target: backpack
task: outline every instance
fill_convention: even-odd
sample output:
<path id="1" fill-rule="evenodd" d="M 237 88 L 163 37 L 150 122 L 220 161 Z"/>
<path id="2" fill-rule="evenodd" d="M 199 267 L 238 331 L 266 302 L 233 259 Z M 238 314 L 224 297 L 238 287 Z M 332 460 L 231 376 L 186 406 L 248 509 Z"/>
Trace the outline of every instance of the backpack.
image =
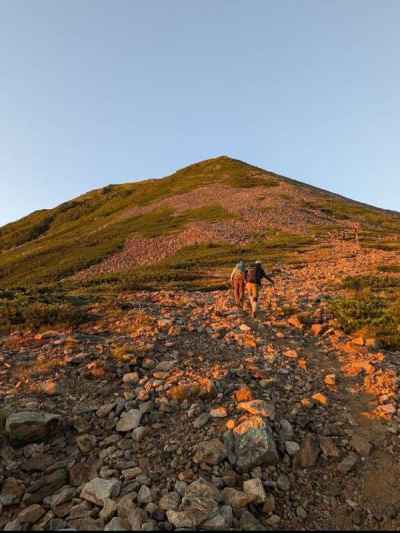
<path id="1" fill-rule="evenodd" d="M 254 265 L 253 265 L 249 267 L 248 266 L 246 278 L 247 282 L 254 283 L 256 283 L 257 279 L 257 267 Z"/>

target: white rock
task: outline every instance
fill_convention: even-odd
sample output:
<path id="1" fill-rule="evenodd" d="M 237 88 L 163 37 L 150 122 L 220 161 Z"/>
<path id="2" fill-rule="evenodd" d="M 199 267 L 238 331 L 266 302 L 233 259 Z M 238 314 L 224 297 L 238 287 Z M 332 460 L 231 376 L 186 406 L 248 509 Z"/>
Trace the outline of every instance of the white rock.
<path id="1" fill-rule="evenodd" d="M 106 499 L 111 499 L 118 496 L 121 488 L 121 484 L 119 480 L 115 479 L 107 479 L 96 478 L 85 484 L 80 494 L 81 498 L 95 504 L 99 506 L 103 506 Z"/>
<path id="2" fill-rule="evenodd" d="M 115 517 L 105 526 L 104 531 L 129 531 L 130 529 L 129 523 L 125 520 L 119 517 Z"/>
<path id="3" fill-rule="evenodd" d="M 152 501 L 152 495 L 150 490 L 146 485 L 142 485 L 139 490 L 137 500 L 139 504 L 146 504 Z"/>
<path id="4" fill-rule="evenodd" d="M 243 489 L 245 493 L 251 496 L 254 496 L 254 503 L 264 503 L 266 500 L 266 495 L 264 487 L 261 480 L 258 478 L 248 480 L 244 481 L 243 485 Z"/>
<path id="5" fill-rule="evenodd" d="M 131 409 L 122 415 L 115 429 L 120 432 L 128 432 L 133 430 L 137 428 L 140 424 L 142 413 L 137 409 Z"/>
<path id="6" fill-rule="evenodd" d="M 287 452 L 290 456 L 294 456 L 295 455 L 299 452 L 300 448 L 299 444 L 293 441 L 286 441 L 285 443 L 285 447 Z"/>

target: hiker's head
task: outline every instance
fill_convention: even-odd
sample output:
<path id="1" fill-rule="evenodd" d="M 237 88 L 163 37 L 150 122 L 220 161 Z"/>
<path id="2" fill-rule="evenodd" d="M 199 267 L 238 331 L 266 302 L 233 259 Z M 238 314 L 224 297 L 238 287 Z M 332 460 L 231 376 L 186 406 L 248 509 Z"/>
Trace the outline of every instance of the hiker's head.
<path id="1" fill-rule="evenodd" d="M 261 265 L 261 261 L 260 260 L 256 260 L 255 263 L 257 265 Z"/>

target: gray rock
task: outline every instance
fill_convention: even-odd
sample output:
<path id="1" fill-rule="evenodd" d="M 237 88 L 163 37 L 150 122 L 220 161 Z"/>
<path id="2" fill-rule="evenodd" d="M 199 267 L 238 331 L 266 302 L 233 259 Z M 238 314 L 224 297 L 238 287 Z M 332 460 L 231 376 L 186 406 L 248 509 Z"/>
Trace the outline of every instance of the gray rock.
<path id="1" fill-rule="evenodd" d="M 192 493 L 186 496 L 182 499 L 181 510 L 191 517 L 192 525 L 188 527 L 198 527 L 204 522 L 216 516 L 218 512 L 218 503 L 212 498 L 208 496 Z M 170 511 L 167 514 L 168 518 L 170 513 L 175 511 Z"/>
<path id="2" fill-rule="evenodd" d="M 208 441 L 203 442 L 198 445 L 193 460 L 196 463 L 205 463 L 211 465 L 217 465 L 226 458 L 226 452 L 224 444 L 218 439 L 213 439 Z"/>
<path id="3" fill-rule="evenodd" d="M 4 481 L 0 494 L 0 503 L 5 506 L 14 505 L 20 503 L 25 492 L 25 487 L 24 483 L 20 480 L 13 478 L 9 478 Z"/>
<path id="4" fill-rule="evenodd" d="M 208 422 L 210 418 L 210 415 L 207 413 L 201 413 L 193 422 L 193 424 L 194 428 L 198 429 L 206 425 Z"/>
<path id="5" fill-rule="evenodd" d="M 287 419 L 282 419 L 280 422 L 280 430 L 279 434 L 280 438 L 283 442 L 292 439 L 294 435 L 294 431 L 292 426 L 289 421 L 285 420 Z"/>
<path id="6" fill-rule="evenodd" d="M 86 454 L 87 454 L 93 450 L 96 445 L 97 440 L 95 436 L 94 435 L 86 434 L 81 434 L 76 438 L 76 442 L 81 453 Z"/>
<path id="7" fill-rule="evenodd" d="M 308 468 L 314 466 L 317 462 L 320 451 L 319 443 L 315 437 L 315 436 L 308 432 L 304 438 L 299 451 L 296 455 L 294 463 L 296 467 L 304 468 Z"/>
<path id="8" fill-rule="evenodd" d="M 275 410 L 274 406 L 271 402 L 267 402 L 263 400 L 249 400 L 251 401 L 240 402 L 237 406 L 238 410 L 243 410 L 253 415 L 264 417 L 267 417 L 273 420 L 275 416 Z"/>
<path id="9" fill-rule="evenodd" d="M 140 424 L 142 413 L 137 409 L 131 409 L 122 415 L 115 429 L 120 432 L 128 432 L 133 430 L 137 428 Z"/>
<path id="10" fill-rule="evenodd" d="M 111 499 L 107 498 L 104 501 L 103 507 L 99 514 L 99 518 L 107 522 L 116 514 L 117 510 L 117 505 L 115 501 Z"/>
<path id="11" fill-rule="evenodd" d="M 149 515 L 154 515 L 152 514 L 158 511 L 158 505 L 153 502 L 149 502 L 145 507 L 145 512 Z"/>
<path id="12" fill-rule="evenodd" d="M 264 421 L 261 417 L 256 416 L 252 416 L 234 428 L 233 432 L 228 434 L 227 445 L 231 450 L 230 459 L 234 461 L 239 471 L 244 472 L 251 471 L 254 467 L 262 465 L 271 465 L 275 464 L 279 461 L 279 457 L 270 427 Z"/>
<path id="13" fill-rule="evenodd" d="M 123 383 L 138 383 L 140 379 L 139 374 L 136 372 L 132 372 L 124 374 L 122 379 Z"/>
<path id="14" fill-rule="evenodd" d="M 301 506 L 297 506 L 296 511 L 297 516 L 301 519 L 303 519 L 303 520 L 307 518 L 307 513 L 303 507 Z"/>
<path id="15" fill-rule="evenodd" d="M 142 485 L 139 490 L 137 500 L 139 504 L 146 504 L 151 502 L 152 500 L 152 495 L 150 489 L 146 485 Z"/>
<path id="16" fill-rule="evenodd" d="M 250 531 L 265 530 L 265 527 L 247 510 L 243 510 L 240 517 L 240 529 L 242 530 L 246 530 Z"/>
<path id="17" fill-rule="evenodd" d="M 17 520 L 19 519 L 14 519 L 14 520 L 7 522 L 3 530 L 4 531 L 23 531 L 23 529 L 22 524 Z"/>
<path id="18" fill-rule="evenodd" d="M 225 517 L 222 513 L 217 513 L 214 517 L 209 519 L 202 523 L 202 529 L 209 530 L 224 530 L 228 527 L 226 522 Z"/>
<path id="19" fill-rule="evenodd" d="M 100 519 L 95 519 L 91 517 L 85 517 L 74 521 L 70 521 L 70 525 L 78 530 L 89 531 L 100 531 L 104 530 L 104 522 Z M 62 528 L 57 528 L 60 529 Z"/>
<path id="20" fill-rule="evenodd" d="M 51 520 L 55 518 L 55 515 L 53 511 L 49 510 L 33 527 L 32 530 L 38 531 L 42 531 L 47 528 L 47 526 Z"/>
<path id="21" fill-rule="evenodd" d="M 185 493 L 187 488 L 187 483 L 183 481 L 179 481 L 178 479 L 175 484 L 175 490 L 180 496 L 184 496 Z"/>
<path id="22" fill-rule="evenodd" d="M 28 498 L 24 499 L 25 503 L 29 504 L 41 502 L 44 498 L 55 493 L 62 487 L 66 485 L 68 481 L 68 471 L 64 468 L 60 468 L 47 475 L 40 478 L 30 486 L 30 494 Z"/>
<path id="23" fill-rule="evenodd" d="M 370 455 L 371 449 L 372 447 L 370 443 L 366 438 L 361 435 L 357 434 L 353 434 L 350 444 L 353 449 L 361 456 L 363 457 L 367 457 Z"/>
<path id="24" fill-rule="evenodd" d="M 269 514 L 273 513 L 275 509 L 275 498 L 273 494 L 267 494 L 266 496 L 266 500 L 262 508 L 264 513 Z"/>
<path id="25" fill-rule="evenodd" d="M 127 494 L 121 498 L 120 499 L 117 504 L 117 512 L 119 517 L 122 518 L 127 519 L 128 516 L 130 512 L 136 508 L 135 504 L 134 504 L 132 495 L 131 494 Z"/>
<path id="26" fill-rule="evenodd" d="M 35 523 L 43 517 L 46 512 L 42 506 L 37 504 L 33 504 L 20 512 L 17 517 L 18 521 L 22 524 L 28 524 L 30 525 Z"/>
<path id="27" fill-rule="evenodd" d="M 254 503 L 264 503 L 266 500 L 266 495 L 264 487 L 260 478 L 256 478 L 244 481 L 243 488 L 244 492 L 250 496 L 254 497 Z"/>
<path id="28" fill-rule="evenodd" d="M 4 431 L 12 443 L 19 444 L 26 444 L 38 441 L 43 440 L 54 434 L 55 430 L 60 426 L 61 417 L 60 416 L 44 412 L 27 411 L 10 414 L 7 418 Z"/>
<path id="29" fill-rule="evenodd" d="M 69 519 L 77 519 L 85 517 L 89 515 L 91 511 L 91 505 L 87 502 L 86 501 L 72 507 L 72 508 L 69 514 Z"/>
<path id="30" fill-rule="evenodd" d="M 48 530 L 53 531 L 68 529 L 68 524 L 63 520 L 58 518 L 54 518 L 50 520 L 48 524 Z"/>
<path id="31" fill-rule="evenodd" d="M 299 444 L 293 441 L 286 441 L 285 443 L 285 447 L 288 454 L 288 455 L 293 456 L 295 455 L 299 452 L 300 448 Z"/>
<path id="32" fill-rule="evenodd" d="M 159 508 L 163 511 L 168 511 L 172 510 L 174 511 L 178 510 L 181 499 L 180 495 L 176 492 L 170 492 L 168 493 L 163 495 L 160 500 L 159 503 Z"/>
<path id="33" fill-rule="evenodd" d="M 234 488 L 226 487 L 223 491 L 223 496 L 225 504 L 230 506 L 234 509 L 240 509 L 246 507 L 250 503 L 254 502 L 257 497 L 253 494 L 249 494 L 238 490 Z"/>
<path id="34" fill-rule="evenodd" d="M 104 531 L 128 531 L 130 530 L 130 526 L 127 520 L 123 519 L 119 517 L 115 517 L 105 526 Z"/>
<path id="35" fill-rule="evenodd" d="M 145 531 L 153 531 L 158 530 L 157 523 L 155 520 L 148 520 L 142 524 L 142 530 Z"/>
<path id="36" fill-rule="evenodd" d="M 222 500 L 222 496 L 220 492 L 217 487 L 216 487 L 211 483 L 200 477 L 199 479 L 191 483 L 187 488 L 185 492 L 185 496 L 189 497 L 194 496 L 204 496 L 214 500 L 218 502 Z"/>
<path id="37" fill-rule="evenodd" d="M 219 510 L 219 512 L 223 515 L 225 520 L 226 528 L 230 528 L 232 527 L 233 519 L 233 511 L 231 506 L 227 505 L 222 505 Z"/>
<path id="38" fill-rule="evenodd" d="M 121 488 L 121 484 L 119 480 L 115 479 L 111 479 L 107 480 L 99 478 L 95 478 L 84 486 L 80 494 L 81 498 L 95 504 L 99 506 L 103 506 L 105 499 L 111 499 L 118 496 Z"/>
<path id="39" fill-rule="evenodd" d="M 169 522 L 177 529 L 186 528 L 190 529 L 196 527 L 195 522 L 193 518 L 189 512 L 179 511 L 175 511 L 171 510 L 166 513 Z"/>
<path id="40" fill-rule="evenodd" d="M 280 521 L 281 520 L 279 516 L 275 514 L 274 514 L 270 516 L 266 521 L 267 524 L 272 527 L 276 527 L 279 525 Z"/>
<path id="41" fill-rule="evenodd" d="M 132 437 L 135 442 L 141 442 L 146 434 L 148 429 L 143 426 L 138 426 L 132 433 Z"/>
<path id="42" fill-rule="evenodd" d="M 319 441 L 320 447 L 323 453 L 326 457 L 337 457 L 339 456 L 339 452 L 333 439 L 329 438 L 330 437 L 320 436 Z"/>
<path id="43" fill-rule="evenodd" d="M 76 493 L 76 488 L 68 486 L 64 486 L 59 492 L 52 496 L 45 498 L 44 503 L 48 504 L 52 509 L 63 504 L 68 502 L 72 500 Z"/>
<path id="44" fill-rule="evenodd" d="M 127 520 L 132 530 L 140 530 L 144 521 L 144 513 L 141 508 L 135 507 L 128 513 Z"/>
<path id="45" fill-rule="evenodd" d="M 97 410 L 96 415 L 100 418 L 102 418 L 108 416 L 114 408 L 116 404 L 115 402 L 111 402 L 113 403 L 106 404 L 102 406 Z"/>
<path id="46" fill-rule="evenodd" d="M 289 478 L 285 475 L 283 474 L 281 474 L 278 476 L 277 483 L 278 488 L 285 492 L 289 491 L 290 487 L 290 482 Z"/>
<path id="47" fill-rule="evenodd" d="M 359 459 L 357 455 L 353 453 L 351 453 L 343 459 L 338 465 L 337 468 L 342 474 L 346 474 L 351 470 L 352 470 L 357 463 Z"/>

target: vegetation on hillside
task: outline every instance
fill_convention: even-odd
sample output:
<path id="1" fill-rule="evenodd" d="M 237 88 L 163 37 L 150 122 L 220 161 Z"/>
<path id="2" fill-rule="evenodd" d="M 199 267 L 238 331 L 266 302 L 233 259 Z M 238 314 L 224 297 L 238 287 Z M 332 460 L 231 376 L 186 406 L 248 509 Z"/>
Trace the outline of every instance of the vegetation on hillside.
<path id="1" fill-rule="evenodd" d="M 172 195 L 181 194 L 212 183 L 244 188 L 258 186 L 270 187 L 278 184 L 277 179 L 266 172 L 236 160 L 222 157 L 192 165 L 160 180 L 151 180 L 123 185 L 113 185 L 91 192 L 51 210 L 37 212 L 19 221 L 0 228 L 0 287 L 30 286 L 40 283 L 52 283 L 99 262 L 109 255 L 121 250 L 126 239 L 135 234 L 150 238 L 181 230 L 187 223 L 198 220 L 215 221 L 232 217 L 217 204 L 197 209 L 188 210 L 178 216 L 171 209 L 159 209 L 141 215 L 121 219 L 120 215 L 128 207 L 143 206 Z"/>
<path id="2" fill-rule="evenodd" d="M 87 309 L 88 299 L 69 294 L 61 287 L 54 286 L 52 287 L 44 287 L 34 290 L 21 289 L 17 290 L 0 290 L 0 333 L 8 332 L 15 328 L 22 327 L 37 330 L 57 326 L 76 326 L 89 320 L 89 315 Z"/>
<path id="3" fill-rule="evenodd" d="M 122 249 L 127 239 L 132 236 L 157 237 L 181 231 L 188 223 L 196 221 L 208 221 L 215 222 L 234 217 L 217 204 L 195 209 L 190 209 L 178 214 L 171 209 L 155 208 L 141 215 L 129 214 L 132 207 L 149 205 L 162 199 L 192 191 L 200 187 L 213 184 L 221 184 L 235 188 L 264 187 L 267 195 L 271 187 L 276 187 L 285 181 L 310 192 L 313 188 L 228 157 L 220 157 L 191 165 L 165 178 L 121 185 L 112 185 L 88 193 L 76 199 L 62 204 L 55 209 L 38 211 L 16 222 L 0 228 L 0 288 L 34 287 L 40 285 L 55 283 L 97 263 Z M 283 251 L 286 258 L 288 251 L 296 249 L 300 251 L 305 242 L 303 237 L 281 236 L 266 240 L 255 235 L 254 242 L 243 248 L 220 243 L 183 250 L 157 267 L 158 271 L 169 272 L 168 276 L 181 277 L 176 273 L 198 269 L 223 268 L 235 261 L 239 255 L 248 260 L 253 257 L 275 261 L 279 261 Z M 323 227 L 311 228 L 310 237 L 322 239 L 338 221 L 349 219 L 363 222 L 361 241 L 363 246 L 372 246 L 383 249 L 400 249 L 400 241 L 387 234 L 391 232 L 400 235 L 400 216 L 336 197 L 315 189 L 314 200 L 305 202 L 302 208 L 322 211 L 333 219 Z M 278 189 L 278 195 L 296 203 L 297 199 Z M 187 278 L 181 283 L 189 283 Z"/>
<path id="4" fill-rule="evenodd" d="M 347 333 L 362 333 L 368 336 L 375 337 L 384 348 L 400 350 L 400 278 L 395 276 L 381 275 L 370 275 L 368 276 L 361 276 L 347 277 L 343 283 L 343 287 L 346 291 L 345 295 L 334 299 L 331 303 L 331 307 L 343 330 Z"/>
<path id="5" fill-rule="evenodd" d="M 230 270 L 240 257 L 248 263 L 259 258 L 270 270 L 286 263 L 292 263 L 298 261 L 297 254 L 303 252 L 312 241 L 303 236 L 286 234 L 275 231 L 275 235 L 271 235 L 268 241 L 260 239 L 245 246 L 240 246 L 223 243 L 212 243 L 188 246 L 178 251 L 175 255 L 164 260 L 154 267 L 138 267 L 130 271 L 103 275 L 89 280 L 79 282 L 79 286 L 86 291 L 103 292 L 108 290 L 112 291 L 129 290 L 158 290 L 162 288 L 169 288 L 191 290 L 209 290 L 226 289 L 229 285 L 227 281 Z M 70 281 L 69 285 L 71 289 L 78 290 L 78 285 Z"/>

